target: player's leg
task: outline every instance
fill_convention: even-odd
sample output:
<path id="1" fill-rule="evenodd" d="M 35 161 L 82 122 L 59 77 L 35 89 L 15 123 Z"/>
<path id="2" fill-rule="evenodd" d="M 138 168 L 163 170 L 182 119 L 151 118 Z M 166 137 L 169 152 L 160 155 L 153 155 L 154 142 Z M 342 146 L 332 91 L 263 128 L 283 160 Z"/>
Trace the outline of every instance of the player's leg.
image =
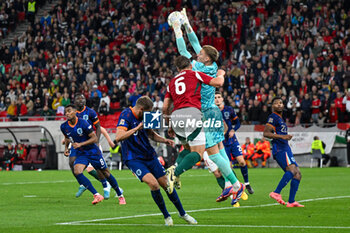
<path id="1" fill-rule="evenodd" d="M 237 143 L 231 146 L 232 154 L 236 159 L 240 167 L 241 172 L 245 183 L 245 185 L 249 193 L 253 195 L 254 191 L 251 186 L 249 182 L 248 173 L 248 168 L 244 158 L 243 155 L 241 146 Z"/>
<path id="2" fill-rule="evenodd" d="M 110 195 L 110 193 L 111 185 L 109 183 L 101 170 L 95 170 L 93 166 L 91 165 L 89 165 L 86 170 L 89 172 L 89 170 L 97 171 L 96 172 L 98 176 L 98 179 L 101 183 L 103 187 L 104 193 L 104 197 L 105 199 L 109 199 Z"/>
<path id="3" fill-rule="evenodd" d="M 84 176 L 83 172 L 85 169 L 88 163 L 88 159 L 84 156 L 80 156 L 75 160 L 74 167 L 74 174 L 79 184 L 84 186 L 87 189 L 94 195 L 94 199 L 92 202 L 92 204 L 96 204 L 104 199 L 103 196 L 98 193 L 89 180 L 89 179 Z"/>
<path id="4" fill-rule="evenodd" d="M 184 149 L 179 153 L 175 163 L 175 167 L 179 166 L 178 165 L 179 163 L 180 165 L 185 156 L 191 152 L 190 150 L 190 146 L 187 144 L 183 145 Z M 181 183 L 180 176 L 177 176 L 175 179 L 174 186 L 176 189 L 180 189 L 181 187 Z"/>
<path id="5" fill-rule="evenodd" d="M 288 155 L 287 151 L 281 151 L 274 156 L 275 159 L 279 165 L 284 171 L 285 172 L 278 185 L 275 190 L 275 191 L 270 193 L 269 196 L 274 199 L 279 203 L 283 205 L 285 205 L 285 201 L 282 198 L 281 194 L 280 194 L 282 190 L 289 182 L 293 177 L 296 174 L 293 174 L 294 169 L 290 169 L 292 168 L 288 166 L 292 165 L 291 164 L 291 162 L 288 156 Z"/>
<path id="6" fill-rule="evenodd" d="M 162 213 L 164 217 L 165 223 L 165 225 L 171 226 L 173 225 L 173 221 L 166 207 L 164 199 L 161 193 L 159 184 L 156 178 L 149 172 L 142 176 L 142 178 L 141 181 L 147 184 L 149 187 L 151 191 L 151 195 L 154 201 L 155 202 Z"/>
<path id="7" fill-rule="evenodd" d="M 301 173 L 297 163 L 296 162 L 293 155 L 291 151 L 288 151 L 288 155 L 290 160 L 291 160 L 292 164 L 290 164 L 287 168 L 287 170 L 291 171 L 293 174 L 294 175 L 291 181 L 290 188 L 289 201 L 288 199 L 287 207 L 304 207 L 304 205 L 302 205 L 295 201 L 295 197 L 296 193 L 297 193 L 301 178 Z"/>
<path id="8" fill-rule="evenodd" d="M 205 151 L 203 155 L 203 159 L 205 164 L 208 169 L 209 172 L 214 174 L 214 175 L 216 179 L 218 184 L 222 190 L 225 188 L 225 180 L 217 166 L 209 157 L 207 152 Z"/>
<path id="9" fill-rule="evenodd" d="M 188 143 L 190 147 L 191 152 L 187 154 L 183 158 L 179 164 L 175 167 L 174 165 L 168 168 L 167 173 L 169 188 L 168 190 L 171 194 L 174 187 L 175 178 L 180 176 L 181 174 L 190 169 L 198 162 L 200 161 L 202 157 L 205 150 L 205 136 L 203 128 L 196 128 L 198 122 L 202 122 L 202 115 L 201 111 L 195 108 L 184 108 L 174 111 L 172 114 L 171 119 L 174 131 L 183 144 Z M 189 124 L 188 121 L 191 121 L 194 120 L 195 124 Z M 180 127 L 184 122 L 187 127 Z M 182 124 L 176 124 L 181 122 Z"/>
<path id="10" fill-rule="evenodd" d="M 160 187 L 158 182 L 154 175 L 150 172 L 146 161 L 136 160 L 130 160 L 126 162 L 127 167 L 131 170 L 140 181 L 145 183 L 149 186 L 151 193 L 151 195 L 154 201 L 162 213 L 164 217 L 165 221 L 165 225 L 171 226 L 173 225 L 173 221 L 165 205 L 165 203 L 162 195 L 160 191 Z M 164 167 L 162 170 L 163 174 L 165 174 Z"/>
<path id="11" fill-rule="evenodd" d="M 111 186 L 116 192 L 118 196 L 119 202 L 119 204 L 126 204 L 125 199 L 123 196 L 118 184 L 117 180 L 115 178 L 110 172 L 107 167 L 105 160 L 104 160 L 100 151 L 100 149 L 98 155 L 99 156 L 95 156 L 91 158 L 90 157 L 90 162 L 93 167 L 97 170 L 99 170 L 102 174 L 101 178 L 102 177 L 105 177 L 110 184 Z"/>

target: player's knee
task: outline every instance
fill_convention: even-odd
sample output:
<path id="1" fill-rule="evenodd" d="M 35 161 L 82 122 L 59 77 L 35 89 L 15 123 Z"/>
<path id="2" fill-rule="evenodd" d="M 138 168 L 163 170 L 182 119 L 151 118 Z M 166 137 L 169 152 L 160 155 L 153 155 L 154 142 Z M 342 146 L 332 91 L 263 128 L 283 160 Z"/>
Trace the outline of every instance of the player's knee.
<path id="1" fill-rule="evenodd" d="M 295 179 L 300 180 L 301 180 L 302 176 L 300 171 L 297 171 L 294 177 Z"/>
<path id="2" fill-rule="evenodd" d="M 160 189 L 159 184 L 158 182 L 154 181 L 150 182 L 149 181 L 148 185 L 152 191 L 154 191 Z"/>
<path id="3" fill-rule="evenodd" d="M 76 177 L 77 175 L 82 174 L 82 170 L 81 172 L 80 169 L 78 169 L 74 168 L 73 172 Z"/>
<path id="4" fill-rule="evenodd" d="M 243 160 L 244 161 L 239 161 L 239 166 L 241 167 L 245 167 L 246 166 L 246 162 Z"/>

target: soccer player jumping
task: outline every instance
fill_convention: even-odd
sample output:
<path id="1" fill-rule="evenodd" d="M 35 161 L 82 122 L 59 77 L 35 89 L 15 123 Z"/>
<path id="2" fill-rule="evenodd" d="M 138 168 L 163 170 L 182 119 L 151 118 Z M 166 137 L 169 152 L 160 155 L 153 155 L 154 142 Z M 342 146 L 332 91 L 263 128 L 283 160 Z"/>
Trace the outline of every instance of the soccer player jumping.
<path id="1" fill-rule="evenodd" d="M 201 95 L 202 112 L 205 120 L 221 121 L 221 126 L 215 127 L 205 127 L 206 145 L 206 149 L 212 161 L 216 164 L 223 175 L 226 181 L 231 183 L 232 185 L 227 188 L 225 188 L 220 196 L 226 198 L 232 194 L 236 197 L 231 202 L 232 205 L 239 201 L 242 194 L 245 189 L 245 185 L 240 183 L 232 170 L 222 142 L 225 139 L 224 134 L 224 127 L 222 115 L 220 109 L 214 104 L 215 92 L 215 87 L 204 84 L 202 84 Z M 184 22 L 183 24 L 187 33 L 187 36 L 197 56 L 197 61 L 193 60 L 192 63 L 192 70 L 196 71 L 200 71 L 212 77 L 216 76 L 218 69 L 216 62 L 219 57 L 218 51 L 213 47 L 209 45 L 201 46 L 196 35 L 193 30 L 188 20 L 186 13 L 186 9 L 183 9 L 181 13 L 183 16 Z M 193 56 L 187 51 L 181 28 L 181 23 L 179 19 L 175 19 L 171 24 L 174 30 L 176 38 L 176 43 L 180 54 L 188 58 Z M 184 171 L 180 169 L 181 165 L 176 167 L 172 166 L 168 169 L 169 175 L 179 177 Z M 183 159 L 191 151 L 183 150 L 179 155 L 177 161 Z"/>
<path id="2" fill-rule="evenodd" d="M 288 202 L 286 207 L 304 207 L 304 206 L 295 201 L 295 196 L 298 189 L 301 178 L 301 174 L 298 165 L 295 160 L 293 154 L 289 145 L 287 141 L 292 139 L 292 135 L 288 135 L 288 129 L 286 124 L 282 117 L 282 114 L 284 106 L 282 99 L 279 97 L 275 97 L 272 101 L 272 113 L 269 117 L 263 135 L 265 137 L 273 139 L 272 141 L 273 149 L 272 148 L 273 157 L 284 171 L 285 173 L 279 183 L 275 191 L 270 193 L 269 196 L 274 199 L 280 204 L 285 205 L 285 202 L 282 198 L 281 194 L 281 190 L 291 181 L 290 188 L 290 193 Z"/>

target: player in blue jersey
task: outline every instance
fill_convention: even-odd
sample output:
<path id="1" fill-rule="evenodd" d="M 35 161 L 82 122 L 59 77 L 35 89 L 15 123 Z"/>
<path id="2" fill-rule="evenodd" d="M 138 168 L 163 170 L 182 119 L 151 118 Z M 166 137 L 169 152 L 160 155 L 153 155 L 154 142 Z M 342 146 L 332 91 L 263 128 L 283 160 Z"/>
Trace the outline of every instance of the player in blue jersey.
<path id="1" fill-rule="evenodd" d="M 89 180 L 84 176 L 83 172 L 88 164 L 91 164 L 95 169 L 100 171 L 120 197 L 119 204 L 126 204 L 118 185 L 117 181 L 109 171 L 103 158 L 100 150 L 96 144 L 99 141 L 94 131 L 92 126 L 85 120 L 76 116 L 76 107 L 73 105 L 68 105 L 65 109 L 65 114 L 68 120 L 62 124 L 60 128 L 65 137 L 65 150 L 64 154 L 69 157 L 70 151 L 68 147 L 71 142 L 73 149 L 74 147 L 76 158 L 74 164 L 74 174 L 79 184 L 85 187 L 94 195 L 94 199 L 91 204 L 96 204 L 105 198 L 97 192 Z"/>
<path id="2" fill-rule="evenodd" d="M 99 121 L 97 113 L 92 109 L 86 106 L 86 100 L 84 95 L 80 93 L 77 93 L 74 102 L 77 108 L 77 114 L 76 112 L 77 117 L 81 118 L 87 121 L 91 125 L 95 126 L 96 130 L 96 134 L 99 143 L 101 133 L 103 134 L 112 148 L 115 146 L 107 132 L 102 126 L 101 128 Z M 111 187 L 102 173 L 97 171 L 90 165 L 86 169 L 90 175 L 101 182 L 104 190 L 104 198 L 107 199 L 110 197 L 110 191 Z M 69 160 L 69 164 L 71 169 L 74 175 L 73 168 L 76 157 L 74 148 L 71 148 L 70 152 Z M 81 185 L 77 193 L 76 192 L 76 197 L 80 197 L 86 189 L 85 187 Z M 101 151 L 102 153 L 102 149 L 100 146 Z"/>
<path id="3" fill-rule="evenodd" d="M 239 143 L 235 134 L 240 127 L 240 123 L 239 119 L 234 110 L 231 106 L 225 106 L 223 97 L 221 92 L 215 92 L 215 103 L 219 108 L 222 112 L 223 118 L 227 126 L 227 131 L 225 135 L 225 139 L 223 142 L 227 155 L 231 162 L 232 167 L 232 160 L 235 158 L 239 164 L 244 181 L 247 189 L 250 194 L 253 194 L 254 192 L 249 182 L 248 175 L 248 168 L 245 161 L 242 153 L 242 149 Z"/>
<path id="4" fill-rule="evenodd" d="M 146 183 L 150 188 L 152 197 L 164 216 L 165 224 L 169 226 L 173 225 L 173 221 L 167 209 L 162 195 L 160 191 L 160 186 L 164 189 L 168 196 L 179 212 L 179 216 L 190 224 L 197 224 L 196 220 L 185 212 L 175 189 L 171 194 L 167 192 L 167 179 L 165 170 L 157 158 L 157 154 L 151 145 L 148 138 L 149 138 L 157 142 L 164 143 L 171 146 L 174 146 L 174 142 L 170 139 L 166 139 L 160 136 L 151 129 L 143 129 L 143 124 L 142 120 L 144 111 L 151 111 L 153 108 L 153 102 L 149 97 L 143 96 L 138 99 L 135 106 L 125 109 L 121 114 L 117 125 L 116 140 L 117 142 L 121 142 L 122 154 L 122 160 L 137 177 L 142 182 Z"/>
<path id="5" fill-rule="evenodd" d="M 304 206 L 295 201 L 295 196 L 298 189 L 301 178 L 301 174 L 298 165 L 295 160 L 293 154 L 289 145 L 287 141 L 292 139 L 292 135 L 288 135 L 288 129 L 286 124 L 282 117 L 282 113 L 284 108 L 283 100 L 279 97 L 275 97 L 272 101 L 272 113 L 269 117 L 263 135 L 265 137 L 273 139 L 272 142 L 272 151 L 273 157 L 284 171 L 285 172 L 277 187 L 274 192 L 270 192 L 269 196 L 274 199 L 280 204 L 285 205 L 285 201 L 282 199 L 281 192 L 284 187 L 291 181 L 289 199 L 286 207 L 304 207 Z"/>
<path id="6" fill-rule="evenodd" d="M 224 127 L 222 115 L 219 108 L 214 104 L 215 92 L 215 87 L 204 84 L 202 84 L 201 95 L 202 112 L 205 120 L 222 122 L 220 126 L 212 127 L 205 127 L 206 145 L 206 150 L 211 160 L 218 166 L 226 181 L 231 183 L 232 185 L 224 189 L 222 193 L 219 197 L 224 197 L 226 198 L 232 194 L 236 197 L 230 203 L 235 204 L 239 200 L 245 188 L 245 185 L 240 183 L 230 167 L 229 160 L 222 142 L 225 139 L 224 134 Z M 192 70 L 202 72 L 210 76 L 215 77 L 218 71 L 218 67 L 216 63 L 219 57 L 219 53 L 213 46 L 207 45 L 201 46 L 196 35 L 189 22 L 186 13 L 186 9 L 182 9 L 182 13 L 184 20 L 183 24 L 187 33 L 187 36 L 197 56 L 197 61 L 192 61 Z M 177 47 L 181 55 L 191 59 L 192 55 L 186 50 L 186 44 L 183 37 L 180 20 L 175 20 L 172 24 L 175 34 Z M 179 177 L 183 172 L 177 166 L 171 166 L 168 170 L 169 176 Z M 186 149 L 180 153 L 176 162 L 178 163 L 182 161 L 185 156 L 191 152 Z M 180 185 L 174 184 L 175 188 Z"/>

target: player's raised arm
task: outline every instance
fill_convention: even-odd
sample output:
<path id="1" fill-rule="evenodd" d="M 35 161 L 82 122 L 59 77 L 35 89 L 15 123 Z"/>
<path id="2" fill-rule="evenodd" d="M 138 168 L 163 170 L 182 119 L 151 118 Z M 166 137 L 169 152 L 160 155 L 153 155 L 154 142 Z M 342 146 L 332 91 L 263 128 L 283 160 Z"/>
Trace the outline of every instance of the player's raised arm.
<path id="1" fill-rule="evenodd" d="M 190 59 L 192 56 L 187 50 L 185 41 L 183 37 L 183 33 L 181 27 L 181 23 L 179 17 L 184 17 L 178 12 L 174 12 L 169 15 L 168 20 L 169 25 L 172 27 L 175 33 L 176 41 L 177 48 L 180 54 L 181 55 L 186 57 Z"/>
<path id="2" fill-rule="evenodd" d="M 186 8 L 183 8 L 181 12 L 184 18 L 184 22 L 183 24 L 185 28 L 187 34 L 188 40 L 189 38 L 190 43 L 194 50 L 197 55 L 199 54 L 202 49 L 202 48 L 196 35 L 192 28 L 187 16 L 186 12 Z"/>

